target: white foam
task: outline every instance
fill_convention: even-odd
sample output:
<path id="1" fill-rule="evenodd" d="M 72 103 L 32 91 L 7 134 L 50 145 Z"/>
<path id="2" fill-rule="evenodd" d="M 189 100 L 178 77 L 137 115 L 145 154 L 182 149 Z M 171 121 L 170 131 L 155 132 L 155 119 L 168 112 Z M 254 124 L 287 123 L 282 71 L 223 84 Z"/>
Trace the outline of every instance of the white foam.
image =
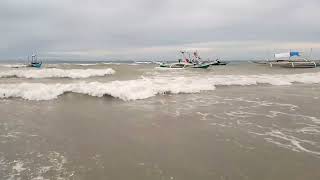
<path id="1" fill-rule="evenodd" d="M 154 62 L 148 61 L 137 61 L 134 63 L 139 64 L 152 64 Z"/>
<path id="2" fill-rule="evenodd" d="M 122 63 L 108 62 L 104 62 L 106 63 L 102 63 L 100 64 L 109 65 L 121 65 Z"/>
<path id="3" fill-rule="evenodd" d="M 86 66 L 91 66 L 106 65 L 121 65 L 121 63 L 106 62 L 101 62 L 97 63 L 87 63 L 73 64 L 71 63 L 67 65 L 71 65 Z"/>
<path id="4" fill-rule="evenodd" d="M 32 180 L 48 180 L 50 179 L 46 179 L 42 176 L 38 176 L 31 179 Z"/>
<path id="5" fill-rule="evenodd" d="M 50 69 L 23 69 L 9 70 L 0 72 L 0 78 L 16 77 L 21 78 L 85 78 L 99 76 L 104 76 L 114 74 L 115 72 L 114 70 L 110 68 L 106 69 L 61 69 L 54 68 Z"/>
<path id="6" fill-rule="evenodd" d="M 27 169 L 22 167 L 24 166 L 24 163 L 22 161 L 15 161 L 16 164 L 11 168 L 17 172 L 17 173 L 21 173 L 23 171 Z"/>
<path id="7" fill-rule="evenodd" d="M 308 134 L 319 135 L 320 133 L 320 127 L 316 126 L 312 126 L 314 127 L 304 127 L 300 129 L 297 129 L 296 132 L 305 133 L 303 134 Z"/>
<path id="8" fill-rule="evenodd" d="M 305 144 L 306 144 L 312 147 L 318 147 L 316 142 L 308 140 L 300 139 L 292 135 L 289 135 L 284 133 L 279 130 L 271 130 L 270 132 L 262 133 L 248 132 L 259 136 L 269 136 L 263 139 L 278 146 L 284 148 L 290 149 L 293 151 L 300 152 L 304 152 L 317 155 L 320 155 L 320 152 L 318 151 L 308 149 L 302 145 Z"/>
<path id="9" fill-rule="evenodd" d="M 76 64 L 74 65 L 85 66 L 92 66 L 99 65 L 99 63 L 94 63 L 92 64 Z"/>

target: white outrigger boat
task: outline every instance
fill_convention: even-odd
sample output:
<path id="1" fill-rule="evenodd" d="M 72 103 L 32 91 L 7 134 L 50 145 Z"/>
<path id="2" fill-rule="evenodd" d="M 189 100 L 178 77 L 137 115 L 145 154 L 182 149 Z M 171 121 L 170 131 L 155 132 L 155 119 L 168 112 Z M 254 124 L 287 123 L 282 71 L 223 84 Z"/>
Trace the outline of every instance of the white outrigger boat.
<path id="1" fill-rule="evenodd" d="M 186 58 L 185 55 L 186 51 L 180 51 L 181 55 L 182 53 L 183 59 L 182 59 L 177 60 L 180 62 L 176 63 L 162 63 L 161 62 L 160 67 L 167 68 L 198 68 L 205 69 L 211 66 L 209 65 L 211 64 L 203 63 L 201 61 L 201 59 L 197 52 L 194 52 L 193 55 L 194 56 L 192 60 L 190 55 L 189 53 L 189 58 Z"/>
<path id="2" fill-rule="evenodd" d="M 274 54 L 274 57 L 276 57 L 272 60 L 267 60 L 262 62 L 260 61 L 253 61 L 254 63 L 261 64 L 266 64 L 270 66 L 271 67 L 276 67 L 295 68 L 313 68 L 317 67 L 317 63 L 314 61 L 306 59 L 308 58 L 303 58 L 301 57 L 301 53 L 297 51 L 290 51 L 290 52 Z"/>

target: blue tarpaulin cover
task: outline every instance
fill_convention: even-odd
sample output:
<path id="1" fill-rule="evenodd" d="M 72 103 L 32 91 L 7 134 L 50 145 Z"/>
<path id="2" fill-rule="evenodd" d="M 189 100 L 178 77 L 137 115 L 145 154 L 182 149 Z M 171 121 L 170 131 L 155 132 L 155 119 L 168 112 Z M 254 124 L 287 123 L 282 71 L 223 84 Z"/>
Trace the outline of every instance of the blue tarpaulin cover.
<path id="1" fill-rule="evenodd" d="M 300 56 L 300 52 L 294 51 L 292 52 L 290 52 L 290 57 L 296 56 Z"/>

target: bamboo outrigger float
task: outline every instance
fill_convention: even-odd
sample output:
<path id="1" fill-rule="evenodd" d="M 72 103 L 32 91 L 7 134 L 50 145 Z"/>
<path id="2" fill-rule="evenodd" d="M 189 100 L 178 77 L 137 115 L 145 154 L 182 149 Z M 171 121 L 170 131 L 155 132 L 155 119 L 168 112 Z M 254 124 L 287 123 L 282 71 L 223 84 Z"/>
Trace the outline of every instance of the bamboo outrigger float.
<path id="1" fill-rule="evenodd" d="M 279 67 L 294 68 L 313 68 L 317 67 L 317 66 L 316 62 L 305 59 L 300 59 L 298 60 L 292 60 L 286 61 L 278 60 L 273 62 L 269 62 L 270 67 L 279 66 Z"/>

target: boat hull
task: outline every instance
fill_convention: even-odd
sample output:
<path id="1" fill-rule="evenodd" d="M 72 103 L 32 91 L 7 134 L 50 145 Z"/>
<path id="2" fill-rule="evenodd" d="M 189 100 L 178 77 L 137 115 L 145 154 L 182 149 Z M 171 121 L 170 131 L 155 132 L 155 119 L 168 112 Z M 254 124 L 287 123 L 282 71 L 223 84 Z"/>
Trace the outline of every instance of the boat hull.
<path id="1" fill-rule="evenodd" d="M 171 68 L 175 69 L 179 68 L 177 69 L 188 68 L 196 68 L 205 69 L 211 66 L 209 65 L 211 64 L 195 64 L 179 63 L 175 63 L 171 64 L 160 64 L 160 67 L 165 68 Z"/>
<path id="2" fill-rule="evenodd" d="M 211 66 L 208 64 L 199 64 L 201 65 L 196 65 L 191 68 L 197 68 L 206 69 Z"/>
<path id="3" fill-rule="evenodd" d="M 43 63 L 32 63 L 27 66 L 30 67 L 41 68 L 42 64 Z"/>
<path id="4" fill-rule="evenodd" d="M 209 65 L 214 66 L 225 65 L 229 64 L 225 62 L 214 62 L 216 63 L 212 63 Z"/>

